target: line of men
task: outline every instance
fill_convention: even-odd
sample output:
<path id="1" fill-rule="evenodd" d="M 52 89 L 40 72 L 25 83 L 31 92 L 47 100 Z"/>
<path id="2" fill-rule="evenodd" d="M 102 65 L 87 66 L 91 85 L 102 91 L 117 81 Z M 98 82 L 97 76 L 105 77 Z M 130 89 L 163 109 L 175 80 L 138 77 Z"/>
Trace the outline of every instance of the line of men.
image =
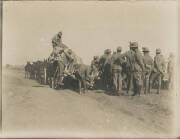
<path id="1" fill-rule="evenodd" d="M 166 70 L 165 60 L 161 52 L 161 49 L 156 49 L 156 55 L 153 60 L 149 53 L 150 52 L 148 48 L 147 47 L 143 47 L 143 51 L 142 49 L 144 55 L 142 55 L 138 48 L 138 42 L 130 42 L 129 47 L 129 51 L 122 53 L 122 47 L 118 47 L 116 53 L 115 51 L 112 55 L 110 49 L 106 49 L 104 52 L 104 55 L 99 58 L 98 56 L 94 56 L 94 58 L 92 61 L 91 65 L 91 69 L 94 71 L 99 72 L 102 82 L 104 89 L 109 90 L 113 90 L 114 95 L 119 95 L 122 89 L 123 84 L 123 80 L 126 76 L 126 83 L 127 93 L 130 93 L 129 92 L 133 85 L 133 96 L 142 94 L 141 93 L 142 89 L 144 89 L 144 93 L 150 93 L 151 91 L 152 86 L 155 81 L 157 81 L 157 94 L 159 94 L 160 93 L 161 85 L 162 78 L 165 77 L 166 73 L 165 74 Z M 173 55 L 171 54 L 169 58 L 168 66 L 168 70 L 167 71 L 169 75 L 168 79 L 171 85 L 170 85 L 172 88 L 173 74 Z"/>

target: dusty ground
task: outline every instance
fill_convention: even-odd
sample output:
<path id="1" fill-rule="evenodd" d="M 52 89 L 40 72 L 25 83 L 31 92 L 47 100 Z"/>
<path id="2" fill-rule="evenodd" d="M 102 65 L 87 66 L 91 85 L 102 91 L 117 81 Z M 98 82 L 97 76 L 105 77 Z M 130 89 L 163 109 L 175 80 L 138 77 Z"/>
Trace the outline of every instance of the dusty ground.
<path id="1" fill-rule="evenodd" d="M 22 137 L 26 136 L 33 137 L 102 137 L 167 137 L 172 135 L 172 124 L 173 114 L 171 102 L 172 96 L 170 92 L 163 90 L 160 95 L 153 93 L 149 95 L 135 96 L 136 97 L 128 96 L 110 96 L 99 90 L 94 91 L 90 91 L 86 94 L 82 96 L 75 92 L 70 90 L 54 90 L 45 85 L 41 85 L 34 80 L 24 79 L 24 74 L 22 71 L 12 70 L 3 70 L 3 117 L 3 122 L 2 126 L 3 130 L 3 136 L 14 137 Z"/>

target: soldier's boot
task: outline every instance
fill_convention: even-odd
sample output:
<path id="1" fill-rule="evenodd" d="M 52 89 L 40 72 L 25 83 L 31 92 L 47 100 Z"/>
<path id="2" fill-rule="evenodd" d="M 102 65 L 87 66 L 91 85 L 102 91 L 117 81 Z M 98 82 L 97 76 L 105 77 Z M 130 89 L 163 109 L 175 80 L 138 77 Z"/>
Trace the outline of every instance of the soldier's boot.
<path id="1" fill-rule="evenodd" d="M 138 89 L 138 94 L 140 97 L 141 94 L 142 86 L 139 86 Z"/>
<path id="2" fill-rule="evenodd" d="M 149 90 L 148 84 L 145 84 L 144 93 L 145 94 L 149 93 L 149 91 L 148 88 Z"/>
<path id="3" fill-rule="evenodd" d="M 114 85 L 113 89 L 113 93 L 111 94 L 115 95 L 119 95 L 118 92 L 117 85 Z"/>
<path id="4" fill-rule="evenodd" d="M 145 81 L 143 86 L 144 94 L 148 93 L 147 92 L 146 81 L 145 79 Z"/>
<path id="5" fill-rule="evenodd" d="M 150 94 L 151 93 L 152 83 L 150 80 L 148 88 L 148 93 Z"/>
<path id="6" fill-rule="evenodd" d="M 127 84 L 127 89 L 126 93 L 129 94 L 129 92 L 131 89 L 131 80 L 128 79 Z"/>
<path id="7" fill-rule="evenodd" d="M 137 87 L 134 87 L 134 93 L 130 96 L 133 96 L 137 95 Z"/>
<path id="8" fill-rule="evenodd" d="M 134 92 L 131 96 L 136 96 L 137 93 Z"/>
<path id="9" fill-rule="evenodd" d="M 157 93 L 158 95 L 160 93 L 161 85 L 161 77 L 158 82 L 158 86 Z"/>
<path id="10" fill-rule="evenodd" d="M 79 92 L 79 94 L 82 95 L 82 89 L 80 87 Z"/>

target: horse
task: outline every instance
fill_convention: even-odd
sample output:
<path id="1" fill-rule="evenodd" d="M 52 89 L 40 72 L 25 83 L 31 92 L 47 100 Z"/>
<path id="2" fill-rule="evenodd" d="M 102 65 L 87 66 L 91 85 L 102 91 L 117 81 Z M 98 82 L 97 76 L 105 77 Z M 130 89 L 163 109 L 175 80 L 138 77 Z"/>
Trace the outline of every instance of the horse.
<path id="1" fill-rule="evenodd" d="M 80 96 L 82 93 L 82 88 L 83 90 L 84 95 L 90 86 L 91 88 L 92 83 L 92 79 L 90 75 L 90 66 L 83 64 L 74 64 L 74 71 L 73 73 L 75 78 L 78 82 L 78 88 Z"/>

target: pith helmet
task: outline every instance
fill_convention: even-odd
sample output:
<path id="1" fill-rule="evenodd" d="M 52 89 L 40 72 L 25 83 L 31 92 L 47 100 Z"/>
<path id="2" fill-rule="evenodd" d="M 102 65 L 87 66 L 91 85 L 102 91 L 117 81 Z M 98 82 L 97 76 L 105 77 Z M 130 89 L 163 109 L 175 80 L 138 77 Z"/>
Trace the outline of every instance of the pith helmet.
<path id="1" fill-rule="evenodd" d="M 143 52 L 149 52 L 149 48 L 145 47 L 141 48 L 143 49 Z"/>
<path id="2" fill-rule="evenodd" d="M 122 47 L 120 45 L 118 48 L 117 46 L 117 51 L 120 52 L 122 51 Z"/>
<path id="3" fill-rule="evenodd" d="M 97 58 L 98 60 L 98 56 L 94 56 L 95 61 Z"/>
<path id="4" fill-rule="evenodd" d="M 130 42 L 130 47 L 133 48 L 138 48 L 138 42 Z"/>
<path id="5" fill-rule="evenodd" d="M 160 54 L 161 53 L 161 49 L 156 49 L 156 54 Z"/>
<path id="6" fill-rule="evenodd" d="M 110 54 L 111 52 L 111 50 L 110 49 L 106 49 L 105 52 L 105 54 Z"/>
<path id="7" fill-rule="evenodd" d="M 62 36 L 62 32 L 60 31 L 58 34 L 58 36 L 62 37 L 60 36 Z"/>

